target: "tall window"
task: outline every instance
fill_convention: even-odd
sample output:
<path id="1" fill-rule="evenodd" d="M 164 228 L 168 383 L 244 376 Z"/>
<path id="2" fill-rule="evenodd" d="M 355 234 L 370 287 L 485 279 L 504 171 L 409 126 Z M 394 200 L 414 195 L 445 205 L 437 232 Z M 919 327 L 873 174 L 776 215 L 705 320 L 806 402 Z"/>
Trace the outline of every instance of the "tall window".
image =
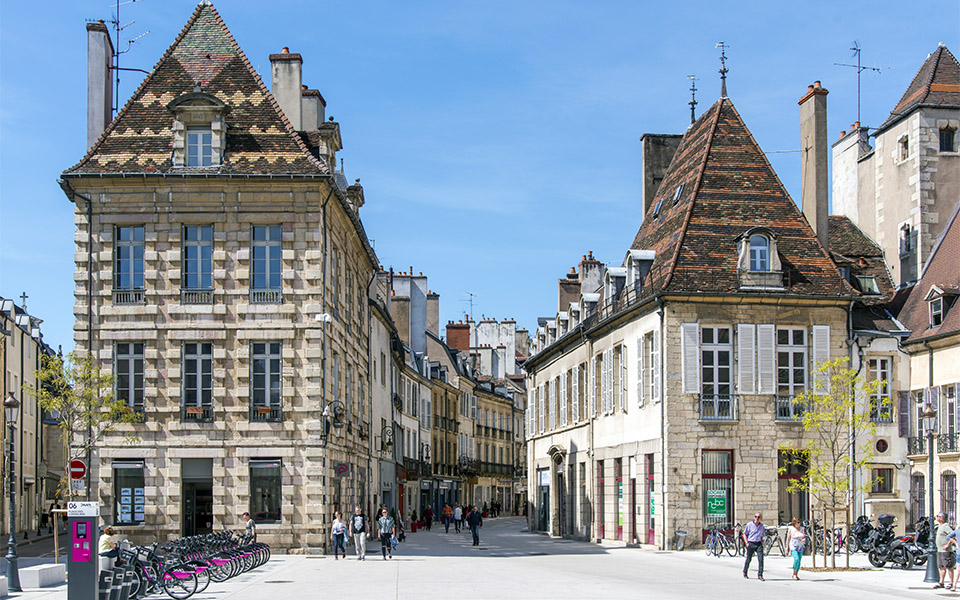
<path id="1" fill-rule="evenodd" d="M 925 478 L 923 474 L 918 473 L 914 473 L 911 477 L 910 502 L 911 518 L 914 522 L 926 514 L 925 489 Z"/>
<path id="2" fill-rule="evenodd" d="M 112 464 L 114 483 L 114 525 L 131 525 L 142 524 L 145 520 L 145 491 L 144 462 L 140 460 L 114 460 Z"/>
<path id="3" fill-rule="evenodd" d="M 871 418 L 874 422 L 891 423 L 893 419 L 893 408 L 890 390 L 891 372 L 891 358 L 881 357 L 868 360 L 868 376 L 870 380 L 880 382 L 876 392 L 871 397 Z"/>
<path id="4" fill-rule="evenodd" d="M 929 303 L 930 323 L 930 327 L 937 327 L 943 323 L 943 297 L 938 297 L 930 300 Z"/>
<path id="5" fill-rule="evenodd" d="M 122 226 L 115 229 L 114 286 L 114 303 L 121 304 L 137 304 L 143 301 L 144 277 L 144 226 Z"/>
<path id="6" fill-rule="evenodd" d="M 893 468 L 875 468 L 871 470 L 871 492 L 888 494 L 893 492 Z"/>
<path id="7" fill-rule="evenodd" d="M 627 347 L 625 344 L 619 346 L 619 385 L 618 387 L 620 403 L 620 408 L 623 412 L 627 412 L 628 400 L 628 394 L 627 383 L 628 379 L 627 370 Z"/>
<path id="8" fill-rule="evenodd" d="M 766 272 L 770 270 L 769 251 L 769 239 L 763 235 L 755 234 L 750 236 L 750 270 L 757 272 Z"/>
<path id="9" fill-rule="evenodd" d="M 733 454 L 732 450 L 702 450 L 702 488 L 703 492 L 702 503 L 704 530 L 708 529 L 711 525 L 728 526 L 733 522 Z"/>
<path id="10" fill-rule="evenodd" d="M 948 127 L 944 127 L 939 130 L 939 144 L 941 152 L 956 152 L 956 147 L 955 141 L 956 135 L 956 129 Z"/>
<path id="11" fill-rule="evenodd" d="M 941 511 L 947 513 L 947 523 L 954 523 L 956 519 L 957 495 L 957 481 L 956 474 L 950 472 L 946 472 L 941 475 Z"/>
<path id="12" fill-rule="evenodd" d="M 212 343 L 185 343 L 183 347 L 182 362 L 183 380 L 182 389 L 182 419 L 195 421 L 212 419 L 212 399 L 213 389 L 212 380 L 213 362 Z"/>
<path id="13" fill-rule="evenodd" d="M 116 398 L 126 406 L 137 412 L 142 412 L 144 408 L 144 343 L 138 343 L 116 342 L 114 348 L 115 354 L 114 359 L 115 363 L 114 367 L 116 391 Z"/>
<path id="14" fill-rule="evenodd" d="M 915 404 L 915 417 L 912 424 L 914 431 L 914 436 L 920 438 L 924 438 L 924 419 L 922 415 L 925 408 L 924 399 L 924 394 L 923 390 L 917 390 L 913 392 Z"/>
<path id="15" fill-rule="evenodd" d="M 791 450 L 778 450 L 778 478 L 779 522 L 787 522 L 796 516 L 806 520 L 808 509 L 808 497 L 806 490 L 790 491 L 791 484 L 802 479 L 808 468 L 808 458 L 806 454 Z"/>
<path id="16" fill-rule="evenodd" d="M 802 415 L 803 407 L 793 401 L 794 397 L 800 395 L 806 390 L 807 370 L 807 359 L 806 330 L 799 328 L 778 328 L 777 333 L 777 363 L 778 373 L 777 396 L 777 412 L 776 419 L 781 420 L 789 420 L 798 418 Z"/>
<path id="17" fill-rule="evenodd" d="M 252 343 L 251 380 L 251 420 L 265 421 L 281 419 L 281 343 Z"/>
<path id="18" fill-rule="evenodd" d="M 184 288 L 192 290 L 204 290 L 212 288 L 212 276 L 213 226 L 185 226 L 183 232 L 183 272 L 182 277 Z"/>
<path id="19" fill-rule="evenodd" d="M 945 423 L 942 427 L 942 432 L 953 436 L 957 433 L 956 424 L 957 416 L 956 385 L 951 384 L 943 387 L 943 391 L 946 407 Z M 948 441 L 953 442 L 953 440 Z"/>
<path id="20" fill-rule="evenodd" d="M 204 167 L 213 165 L 212 134 L 210 127 L 198 127 L 190 126 L 187 130 L 187 139 L 186 166 Z"/>
<path id="21" fill-rule="evenodd" d="M 909 137 L 905 135 L 900 138 L 898 142 L 899 152 L 899 160 L 901 161 L 908 160 L 910 152 L 909 141 Z"/>
<path id="22" fill-rule="evenodd" d="M 278 225 L 271 226 L 253 226 L 252 269 L 252 292 L 254 296 L 254 301 L 267 302 L 276 302 L 280 300 L 279 293 L 281 289 L 282 249 L 282 227 Z"/>
<path id="23" fill-rule="evenodd" d="M 249 464 L 250 470 L 250 500 L 249 511 L 254 521 L 261 523 L 277 523 L 281 521 L 281 499 L 282 495 L 281 478 L 281 462 L 278 458 L 268 460 L 251 460 Z"/>
<path id="24" fill-rule="evenodd" d="M 701 358 L 701 420 L 719 420 L 735 418 L 734 405 L 735 400 L 732 395 L 732 352 L 731 331 L 730 327 L 702 327 Z"/>

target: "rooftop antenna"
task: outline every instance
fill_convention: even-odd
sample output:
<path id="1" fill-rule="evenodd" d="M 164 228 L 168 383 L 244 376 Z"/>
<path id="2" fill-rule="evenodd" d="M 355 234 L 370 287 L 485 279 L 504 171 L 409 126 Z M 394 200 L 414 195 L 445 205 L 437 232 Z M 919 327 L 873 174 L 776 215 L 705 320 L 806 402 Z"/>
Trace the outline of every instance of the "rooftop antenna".
<path id="1" fill-rule="evenodd" d="M 690 125 L 693 125 L 695 122 L 695 107 L 698 103 L 696 100 L 695 95 L 697 90 L 695 82 L 699 79 L 695 77 L 695 73 L 687 76 L 687 79 L 691 81 L 691 100 L 689 103 L 691 112 L 690 119 Z"/>
<path id="2" fill-rule="evenodd" d="M 120 0 L 116 0 L 114 8 L 115 10 L 114 18 L 110 21 L 115 30 L 115 38 L 118 49 L 114 51 L 114 63 L 113 68 L 115 72 L 115 81 L 113 114 L 115 116 L 119 109 L 119 101 L 120 71 L 136 71 L 148 74 L 149 72 L 141 69 L 129 68 L 124 68 L 120 67 L 120 55 L 130 51 L 132 44 L 151 32 L 146 31 L 135 37 L 127 41 L 126 49 L 119 50 L 121 41 L 120 36 L 121 32 L 136 22 L 134 20 L 123 25 L 120 19 L 120 6 L 134 3 L 139 0 L 126 0 L 122 2 Z"/>
<path id="3" fill-rule="evenodd" d="M 721 55 L 720 59 L 721 63 L 721 69 L 718 71 L 721 76 L 721 98 L 727 98 L 726 80 L 726 75 L 728 71 L 725 64 L 726 58 L 725 53 L 725 49 L 729 47 L 722 41 L 720 41 L 714 46 L 721 49 Z"/>
<path id="4" fill-rule="evenodd" d="M 861 48 L 858 41 L 855 40 L 850 50 L 853 52 L 852 57 L 855 56 L 857 60 L 857 64 L 833 63 L 837 66 L 843 66 L 857 69 L 857 122 L 861 123 L 861 73 L 866 70 L 871 70 L 879 73 L 885 67 L 870 67 L 861 65 Z"/>
<path id="5" fill-rule="evenodd" d="M 471 321 L 473 320 L 474 304 L 474 298 L 478 297 L 475 293 L 467 291 L 465 293 L 470 298 L 461 300 L 461 302 L 469 302 L 469 317 Z"/>

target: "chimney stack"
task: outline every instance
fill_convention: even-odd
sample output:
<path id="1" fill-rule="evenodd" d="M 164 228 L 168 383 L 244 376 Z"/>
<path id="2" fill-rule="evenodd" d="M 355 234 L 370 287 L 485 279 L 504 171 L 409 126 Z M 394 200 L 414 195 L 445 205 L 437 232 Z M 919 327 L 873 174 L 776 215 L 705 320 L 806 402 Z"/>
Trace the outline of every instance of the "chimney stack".
<path id="1" fill-rule="evenodd" d="M 430 290 L 428 290 L 426 297 L 426 330 L 438 338 L 439 336 L 439 294 L 435 293 Z"/>
<path id="2" fill-rule="evenodd" d="M 302 86 L 301 91 L 302 102 L 301 107 L 302 128 L 306 131 L 315 130 L 319 129 L 325 120 L 325 112 L 326 104 L 324 99 L 319 91 L 314 89 L 308 89 L 307 86 Z"/>
<path id="3" fill-rule="evenodd" d="M 801 149 L 802 211 L 808 222 L 825 248 L 828 246 L 828 187 L 827 158 L 828 154 L 826 100 L 828 90 L 822 87 L 820 81 L 816 81 L 808 87 L 806 94 L 799 100 L 801 124 Z"/>
<path id="4" fill-rule="evenodd" d="M 643 215 L 646 215 L 654 201 L 669 166 L 682 138 L 682 135 L 668 134 L 652 134 L 648 133 L 641 136 L 641 153 L 643 181 L 642 180 Z"/>
<path id="5" fill-rule="evenodd" d="M 290 53 L 289 48 L 283 47 L 281 54 L 271 54 L 269 58 L 271 65 L 271 90 L 281 109 L 296 131 L 303 130 L 302 123 L 302 56 L 298 53 Z"/>
<path id="6" fill-rule="evenodd" d="M 87 108 L 87 149 L 89 150 L 98 139 L 112 119 L 113 88 L 110 69 L 112 61 L 114 50 L 107 27 L 102 20 L 97 22 L 86 24 L 88 48 L 88 85 Z"/>

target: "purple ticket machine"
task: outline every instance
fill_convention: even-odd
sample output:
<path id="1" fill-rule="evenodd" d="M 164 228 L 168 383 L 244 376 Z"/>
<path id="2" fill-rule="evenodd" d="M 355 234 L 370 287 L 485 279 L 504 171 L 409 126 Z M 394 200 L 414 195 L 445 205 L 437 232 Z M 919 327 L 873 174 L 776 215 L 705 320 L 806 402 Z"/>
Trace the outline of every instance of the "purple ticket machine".
<path id="1" fill-rule="evenodd" d="M 91 600 L 99 597 L 99 565 L 98 544 L 99 504 L 95 502 L 67 502 L 67 510 L 69 545 L 67 553 L 68 583 L 68 600 Z"/>

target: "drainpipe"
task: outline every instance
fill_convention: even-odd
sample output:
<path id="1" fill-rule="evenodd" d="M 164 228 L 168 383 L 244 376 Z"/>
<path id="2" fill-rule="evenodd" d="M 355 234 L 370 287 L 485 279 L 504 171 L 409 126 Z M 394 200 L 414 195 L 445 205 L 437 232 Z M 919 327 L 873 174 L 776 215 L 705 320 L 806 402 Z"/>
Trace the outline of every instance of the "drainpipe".
<path id="1" fill-rule="evenodd" d="M 332 186 L 321 206 L 323 235 L 322 300 L 322 345 L 322 358 L 321 362 L 322 376 L 322 411 L 326 411 L 327 406 L 326 397 L 327 387 L 326 383 L 327 337 L 327 325 L 326 310 L 328 246 L 327 204 L 333 193 Z M 321 432 L 324 450 L 323 480 L 325 501 L 324 502 L 325 510 L 323 519 L 325 523 L 326 515 L 326 500 L 329 451 L 328 453 L 327 424 L 326 417 L 321 418 Z M 336 182 L 330 177 L 328 185 L 335 186 Z M 327 536 L 324 536 L 324 553 L 327 548 Z"/>
<path id="2" fill-rule="evenodd" d="M 667 546 L 666 507 L 665 496 L 667 467 L 666 462 L 666 428 L 665 424 L 666 414 L 665 406 L 667 402 L 664 391 L 665 385 L 663 351 L 665 346 L 664 327 L 664 320 L 665 306 L 661 298 L 657 299 L 659 322 L 659 336 L 660 342 L 659 346 L 660 352 L 659 356 L 660 368 L 660 406 L 661 413 L 660 417 L 661 429 L 660 433 L 661 445 L 661 500 L 660 505 L 662 514 L 661 549 L 666 550 Z"/>
<path id="3" fill-rule="evenodd" d="M 854 333 L 853 326 L 853 313 L 854 302 L 852 299 L 847 310 L 847 325 L 848 335 L 847 339 L 849 367 L 852 367 L 853 361 L 853 348 L 855 344 L 858 349 L 858 361 L 856 375 L 858 377 L 863 365 L 863 351 Z M 855 416 L 855 404 L 851 402 L 850 421 L 850 441 L 851 463 L 849 469 L 848 475 L 850 483 L 850 503 L 855 504 L 857 495 L 856 484 L 856 470 L 854 464 L 856 460 L 856 441 L 853 429 L 853 425 Z M 855 398 L 855 380 L 851 384 L 850 394 L 852 398 Z"/>

